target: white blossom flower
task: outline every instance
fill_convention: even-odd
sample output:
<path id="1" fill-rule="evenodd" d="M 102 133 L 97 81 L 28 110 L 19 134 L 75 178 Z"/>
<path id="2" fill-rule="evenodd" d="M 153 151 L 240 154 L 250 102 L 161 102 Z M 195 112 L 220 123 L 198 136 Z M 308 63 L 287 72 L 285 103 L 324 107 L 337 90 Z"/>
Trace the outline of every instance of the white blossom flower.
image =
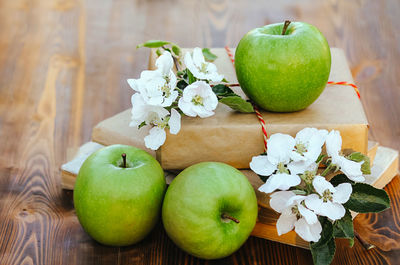
<path id="1" fill-rule="evenodd" d="M 178 96 L 178 92 L 176 89 L 177 79 L 175 75 L 172 70 L 173 66 L 173 58 L 169 52 L 165 51 L 156 61 L 157 70 L 153 70 L 151 71 L 147 70 L 142 72 L 139 79 L 128 79 L 127 81 L 131 88 L 140 93 L 147 104 L 165 107 L 170 106 L 175 101 Z"/>
<path id="2" fill-rule="evenodd" d="M 288 165 L 288 168 L 292 174 L 301 174 L 305 171 L 311 171 L 315 170 L 317 166 L 316 161 L 321 153 L 328 131 L 324 130 L 319 130 L 315 128 L 304 128 L 303 130 L 299 131 L 296 135 L 295 139 L 296 143 L 290 157 L 293 161 Z"/>
<path id="3" fill-rule="evenodd" d="M 165 119 L 165 118 L 159 123 L 158 124 L 154 124 L 155 126 L 154 127 L 150 129 L 149 134 L 144 138 L 145 144 L 146 147 L 155 150 L 159 149 L 159 147 L 163 145 L 166 139 L 166 135 L 165 128 L 168 126 L 170 129 L 170 133 L 172 134 L 176 134 L 179 132 L 180 128 L 180 121 L 181 117 L 179 113 L 175 109 L 171 109 L 171 115 Z"/>
<path id="4" fill-rule="evenodd" d="M 161 145 L 163 145 L 166 139 L 166 135 L 165 128 L 169 128 L 171 134 L 176 134 L 180 131 L 180 127 L 181 117 L 178 111 L 174 109 L 171 109 L 171 113 L 166 109 L 160 106 L 156 106 L 147 104 L 146 103 L 140 93 L 136 93 L 131 97 L 132 105 L 132 120 L 130 124 L 131 127 L 137 127 L 143 124 L 153 126 L 150 130 L 148 135 L 144 138 L 146 147 L 156 151 Z"/>
<path id="5" fill-rule="evenodd" d="M 163 107 L 155 105 L 150 105 L 146 103 L 141 93 L 136 93 L 132 95 L 131 100 L 132 105 L 130 126 L 135 127 L 141 125 L 144 121 L 148 125 L 152 124 L 154 121 L 161 120 L 169 114 L 168 110 Z"/>
<path id="6" fill-rule="evenodd" d="M 287 168 L 287 165 L 290 161 L 290 156 L 295 144 L 294 138 L 288 135 L 278 133 L 271 135 L 267 142 L 267 155 L 262 155 L 253 157 L 249 167 L 256 173 L 263 176 L 269 176 L 269 177 L 265 184 L 259 187 L 259 190 L 266 193 L 270 193 L 278 189 L 283 190 L 287 190 L 291 187 L 298 185 L 301 181 L 300 177 L 294 174 L 291 174 Z"/>
<path id="7" fill-rule="evenodd" d="M 281 214 L 276 224 L 277 228 L 278 235 L 284 234 L 290 231 L 294 228 L 296 233 L 302 238 L 307 241 L 311 241 L 318 242 L 321 236 L 322 227 L 315 213 L 308 209 L 303 205 L 303 200 L 307 197 L 303 196 L 297 195 L 291 191 L 279 191 L 271 194 L 270 205 L 273 209 Z"/>
<path id="8" fill-rule="evenodd" d="M 328 134 L 328 130 L 319 130 L 315 128 L 304 128 L 296 134 L 295 141 L 296 141 L 294 150 L 291 154 L 291 159 L 294 161 L 301 161 L 310 160 L 315 162 L 319 156 L 321 152 L 322 147 Z"/>
<path id="9" fill-rule="evenodd" d="M 308 195 L 305 199 L 305 205 L 319 215 L 325 216 L 332 220 L 337 220 L 342 218 L 345 214 L 346 210 L 342 204 L 346 203 L 349 199 L 352 192 L 352 187 L 350 183 L 342 183 L 335 187 L 328 181 L 324 177 L 320 176 L 315 176 L 313 183 L 314 188 L 318 194 L 312 194 Z"/>
<path id="10" fill-rule="evenodd" d="M 156 126 L 152 128 L 151 128 L 148 135 L 144 137 L 145 145 L 146 147 L 150 149 L 155 150 L 159 149 L 159 147 L 163 145 L 166 139 L 166 133 L 164 129 L 160 127 Z"/>
<path id="11" fill-rule="evenodd" d="M 178 102 L 178 106 L 182 111 L 186 115 L 192 117 L 198 116 L 202 118 L 210 117 L 210 116 L 214 115 L 213 109 L 214 111 L 218 104 L 217 97 L 210 86 L 210 85 L 203 81 L 197 81 L 187 86 L 184 90 L 182 96 Z"/>
<path id="12" fill-rule="evenodd" d="M 332 164 L 338 166 L 343 173 L 350 179 L 354 181 L 359 182 L 366 181 L 362 174 L 361 167 L 364 161 L 358 162 L 352 161 L 339 154 L 341 150 L 342 144 L 342 139 L 339 131 L 332 130 L 326 138 L 326 148 L 328 156 L 330 156 L 332 160 Z"/>
<path id="13" fill-rule="evenodd" d="M 187 52 L 184 57 L 184 62 L 186 66 L 190 71 L 197 79 L 206 80 L 214 82 L 219 82 L 224 78 L 223 75 L 218 74 L 216 65 L 215 64 L 208 62 L 206 62 L 201 49 L 197 47 L 198 48 L 194 48 L 193 53 Z"/>

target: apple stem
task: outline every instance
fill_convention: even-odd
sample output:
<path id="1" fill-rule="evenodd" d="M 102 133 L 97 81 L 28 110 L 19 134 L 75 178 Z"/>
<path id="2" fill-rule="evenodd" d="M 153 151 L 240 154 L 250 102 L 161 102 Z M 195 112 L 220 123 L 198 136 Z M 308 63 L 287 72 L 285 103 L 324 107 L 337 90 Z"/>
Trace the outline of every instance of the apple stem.
<path id="1" fill-rule="evenodd" d="M 123 168 L 126 168 L 126 154 L 124 153 L 120 156 L 122 156 L 123 162 Z"/>
<path id="2" fill-rule="evenodd" d="M 282 35 L 285 35 L 286 31 L 288 27 L 291 22 L 292 21 L 286 20 L 284 23 L 284 25 L 282 31 Z"/>
<path id="3" fill-rule="evenodd" d="M 239 223 L 241 222 L 237 219 L 225 213 L 224 212 L 221 216 L 221 218 L 225 219 L 229 219 L 235 222 L 235 223 Z"/>

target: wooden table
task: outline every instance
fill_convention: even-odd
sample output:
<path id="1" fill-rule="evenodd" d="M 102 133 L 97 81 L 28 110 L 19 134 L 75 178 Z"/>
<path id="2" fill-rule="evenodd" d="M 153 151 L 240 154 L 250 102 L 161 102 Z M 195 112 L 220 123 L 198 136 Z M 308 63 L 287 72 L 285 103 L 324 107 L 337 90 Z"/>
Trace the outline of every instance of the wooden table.
<path id="1" fill-rule="evenodd" d="M 235 255 L 219 261 L 203 261 L 190 256 L 181 251 L 169 240 L 160 224 L 144 241 L 132 247 L 112 248 L 101 246 L 84 233 L 76 218 L 70 194 L 60 189 L 60 165 L 65 162 L 68 154 L 90 138 L 92 126 L 102 120 L 129 107 L 131 91 L 125 80 L 136 77 L 146 68 L 148 51 L 134 49 L 137 44 L 149 39 L 162 39 L 175 41 L 182 46 L 221 47 L 225 45 L 234 46 L 247 31 L 255 27 L 288 19 L 310 22 L 320 28 L 331 45 L 345 49 L 362 96 L 371 127 L 370 138 L 392 148 L 400 149 L 400 64 L 400 37 L 398 29 L 400 24 L 400 2 L 396 0 L 376 0 L 353 1 L 342 0 L 320 1 L 269 1 L 263 0 L 251 1 L 125 0 L 106 1 L 86 0 L 0 0 L 0 264 L 239 264 L 311 264 L 311 255 L 308 251 L 252 237 Z M 400 179 L 398 175 L 386 189 L 392 200 L 392 208 L 380 214 L 360 214 L 355 221 L 356 230 L 364 240 L 374 244 L 378 247 L 367 252 L 358 241 L 351 250 L 346 241 L 338 241 L 334 264 L 400 264 Z"/>

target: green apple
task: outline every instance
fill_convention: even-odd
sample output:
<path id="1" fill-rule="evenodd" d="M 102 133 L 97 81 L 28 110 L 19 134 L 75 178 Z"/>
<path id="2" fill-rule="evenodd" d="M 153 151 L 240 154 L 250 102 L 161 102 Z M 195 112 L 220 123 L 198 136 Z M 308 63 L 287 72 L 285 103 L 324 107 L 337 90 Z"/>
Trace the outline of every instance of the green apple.
<path id="1" fill-rule="evenodd" d="M 173 180 L 168 189 L 165 196 L 162 211 L 162 219 L 166 232 L 176 245 L 192 255 L 206 259 L 218 259 L 229 255 L 236 251 L 247 239 L 255 225 L 258 212 L 257 202 L 255 192 L 245 176 L 238 170 L 226 164 L 214 162 L 204 162 L 189 167 L 184 170 Z"/>
<path id="2" fill-rule="evenodd" d="M 163 170 L 157 161 L 145 151 L 131 146 L 121 145 L 113 145 L 101 149 L 89 156 L 82 166 L 77 177 L 74 192 L 74 204 L 79 221 L 87 233 L 97 241 L 105 245 L 118 246 L 124 246 L 136 243 L 146 236 L 156 224 L 159 217 L 166 186 Z"/>
<path id="3" fill-rule="evenodd" d="M 276 112 L 291 112 L 301 110 L 307 107 L 317 99 L 324 89 L 329 77 L 331 65 L 331 57 L 329 45 L 320 31 L 312 25 L 302 22 L 288 22 L 288 27 L 284 30 L 284 23 L 273 24 L 251 30 L 240 40 L 235 53 L 235 66 L 237 77 L 241 87 L 248 97 L 265 110 Z"/>

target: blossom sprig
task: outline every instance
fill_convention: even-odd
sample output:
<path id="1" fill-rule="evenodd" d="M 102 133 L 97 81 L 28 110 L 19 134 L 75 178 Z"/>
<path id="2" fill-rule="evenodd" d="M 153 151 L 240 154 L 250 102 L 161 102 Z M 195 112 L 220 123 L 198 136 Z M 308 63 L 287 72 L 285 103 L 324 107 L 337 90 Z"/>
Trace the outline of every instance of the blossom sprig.
<path id="1" fill-rule="evenodd" d="M 150 126 L 149 134 L 144 139 L 146 147 L 155 150 L 159 149 L 164 143 L 166 139 L 166 128 L 172 134 L 179 133 L 181 126 L 181 115 L 204 118 L 212 116 L 219 102 L 227 105 L 233 109 L 242 112 L 254 112 L 252 104 L 239 96 L 230 89 L 224 76 L 218 72 L 217 67 L 213 62 L 217 57 L 208 49 L 195 48 L 190 52 L 186 52 L 183 58 L 181 49 L 176 43 L 154 40 L 139 44 L 137 48 L 143 47 L 154 48 L 158 57 L 155 63 L 156 70 L 144 70 L 138 79 L 127 79 L 128 84 L 136 92 L 131 97 L 132 109 L 132 119 L 130 125 L 139 129 L 145 126 Z"/>
<path id="2" fill-rule="evenodd" d="M 315 264 L 330 264 L 334 256 L 335 250 L 335 238 L 348 238 L 352 247 L 354 241 L 354 232 L 351 211 L 361 213 L 382 211 L 390 207 L 390 199 L 384 190 L 375 188 L 365 182 L 364 174 L 370 174 L 370 165 L 369 158 L 357 151 L 345 156 L 341 151 L 342 145 L 342 139 L 339 131 L 333 130 L 329 132 L 325 130 L 319 130 L 315 128 L 305 128 L 297 133 L 295 138 L 289 135 L 279 133 L 271 135 L 267 142 L 267 152 L 252 158 L 250 168 L 266 183 L 259 187 L 260 191 L 270 194 L 270 207 L 281 214 L 276 223 L 278 236 L 293 230 L 304 240 L 310 242 L 310 247 Z M 323 151 L 324 144 L 326 148 L 326 155 Z M 319 169 L 322 163 L 326 168 Z"/>

